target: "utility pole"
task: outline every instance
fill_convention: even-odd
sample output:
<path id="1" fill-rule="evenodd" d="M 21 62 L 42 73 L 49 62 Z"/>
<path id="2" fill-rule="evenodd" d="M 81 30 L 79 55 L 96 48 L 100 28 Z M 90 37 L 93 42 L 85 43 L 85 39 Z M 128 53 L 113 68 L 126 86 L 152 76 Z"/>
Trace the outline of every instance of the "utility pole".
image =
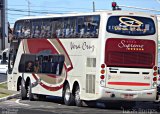
<path id="1" fill-rule="evenodd" d="M 95 2 L 93 0 L 93 12 L 95 12 Z"/>
<path id="2" fill-rule="evenodd" d="M 4 50 L 5 48 L 5 36 L 6 38 L 5 29 L 6 29 L 5 26 L 6 28 L 5 23 L 6 25 L 5 19 L 6 15 L 5 10 L 5 2 L 7 1 L 3 0 L 0 0 L 0 17 L 1 15 L 0 22 L 0 32 L 1 46 L 1 50 Z"/>
<path id="3" fill-rule="evenodd" d="M 31 4 L 29 0 L 26 0 L 28 4 L 28 16 L 30 16 L 30 4 Z"/>
<path id="4" fill-rule="evenodd" d="M 160 3 L 160 0 L 155 0 L 159 3 Z"/>

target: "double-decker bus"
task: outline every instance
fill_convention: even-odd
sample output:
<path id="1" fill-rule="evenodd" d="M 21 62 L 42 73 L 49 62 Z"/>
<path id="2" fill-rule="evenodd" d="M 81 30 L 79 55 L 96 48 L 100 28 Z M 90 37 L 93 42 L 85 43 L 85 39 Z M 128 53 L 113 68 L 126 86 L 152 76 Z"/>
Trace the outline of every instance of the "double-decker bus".
<path id="1" fill-rule="evenodd" d="M 8 89 L 17 91 L 21 90 L 21 98 L 26 100 L 27 96 L 31 100 L 33 100 L 35 94 L 39 97 L 46 96 L 57 96 L 62 97 L 66 105 L 71 105 L 76 104 L 77 106 L 81 106 L 83 101 L 96 101 L 100 100 L 107 101 L 107 100 L 114 101 L 155 101 L 157 97 L 157 63 L 158 41 L 157 24 L 156 16 L 154 15 L 139 12 L 123 11 L 98 11 L 100 12 L 85 13 L 52 15 L 21 18 L 15 22 L 13 37 L 10 48 L 8 71 Z"/>

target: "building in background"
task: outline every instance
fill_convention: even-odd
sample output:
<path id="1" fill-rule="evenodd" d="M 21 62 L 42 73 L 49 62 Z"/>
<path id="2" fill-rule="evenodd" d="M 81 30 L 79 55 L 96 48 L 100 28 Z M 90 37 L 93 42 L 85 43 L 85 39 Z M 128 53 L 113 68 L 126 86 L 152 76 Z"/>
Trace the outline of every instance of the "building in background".
<path id="1" fill-rule="evenodd" d="M 0 52 L 6 48 L 9 47 L 8 38 L 8 25 L 7 10 L 7 0 L 0 0 Z"/>

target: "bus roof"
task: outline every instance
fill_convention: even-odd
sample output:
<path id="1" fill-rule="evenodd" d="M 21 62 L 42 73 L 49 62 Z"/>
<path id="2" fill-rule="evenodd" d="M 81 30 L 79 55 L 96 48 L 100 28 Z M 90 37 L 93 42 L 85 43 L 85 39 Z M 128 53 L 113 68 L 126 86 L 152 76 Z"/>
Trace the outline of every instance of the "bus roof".
<path id="1" fill-rule="evenodd" d="M 155 17 L 155 15 L 153 14 L 151 14 L 143 12 L 128 11 L 118 10 L 114 11 L 108 10 L 98 10 L 100 11 L 93 12 L 81 13 L 79 12 L 75 13 L 77 12 L 73 12 L 66 14 L 49 14 L 41 16 L 31 16 L 23 17 L 16 20 L 19 21 L 17 20 L 32 19 L 38 19 L 45 18 L 43 19 L 47 18 L 66 17 L 80 16 L 91 15 L 99 15 L 108 13 L 109 15 L 113 14 L 118 15 L 134 15 L 132 16 L 137 15 L 135 16 L 139 15 L 148 16 Z"/>

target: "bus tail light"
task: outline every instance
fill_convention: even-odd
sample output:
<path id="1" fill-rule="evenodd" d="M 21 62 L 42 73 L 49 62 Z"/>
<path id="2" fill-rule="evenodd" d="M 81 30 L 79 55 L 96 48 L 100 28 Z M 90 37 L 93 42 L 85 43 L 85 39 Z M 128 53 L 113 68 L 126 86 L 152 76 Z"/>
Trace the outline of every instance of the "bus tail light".
<path id="1" fill-rule="evenodd" d="M 105 70 L 102 69 L 101 72 L 101 74 L 105 74 Z"/>
<path id="2" fill-rule="evenodd" d="M 155 66 L 154 65 L 153 70 L 158 70 L 158 68 L 159 67 Z"/>
<path id="3" fill-rule="evenodd" d="M 102 75 L 99 77 L 103 80 L 105 77 L 106 76 Z"/>
<path id="4" fill-rule="evenodd" d="M 105 64 L 101 64 L 101 68 L 104 69 L 105 68 Z"/>
<path id="5" fill-rule="evenodd" d="M 105 70 L 106 66 L 105 64 L 101 64 L 101 68 L 100 73 L 101 73 L 100 78 L 100 84 L 101 86 L 105 86 L 105 78 L 106 68 Z"/>
<path id="6" fill-rule="evenodd" d="M 154 77 L 153 78 L 157 76 L 158 74 L 158 68 L 159 67 L 155 66 L 153 68 L 153 75 Z"/>
<path id="7" fill-rule="evenodd" d="M 105 73 L 105 69 L 106 71 L 105 66 L 106 68 L 105 64 L 101 64 L 101 71 L 100 71 L 103 76 Z"/>
<path id="8" fill-rule="evenodd" d="M 159 67 L 155 66 L 153 68 L 153 87 L 156 87 L 157 85 L 157 80 L 158 72 L 158 68 Z"/>
<path id="9" fill-rule="evenodd" d="M 153 68 L 154 72 L 157 72 L 158 68 L 159 67 L 155 66 Z"/>
<path id="10" fill-rule="evenodd" d="M 155 72 L 153 74 L 154 76 L 158 76 L 156 75 L 159 73 Z"/>
<path id="11" fill-rule="evenodd" d="M 153 69 L 155 70 L 153 71 L 155 71 L 159 70 L 158 69 L 157 65 L 156 67 L 155 65 Z"/>
<path id="12" fill-rule="evenodd" d="M 153 81 L 157 81 L 157 77 L 155 77 L 154 76 Z"/>

